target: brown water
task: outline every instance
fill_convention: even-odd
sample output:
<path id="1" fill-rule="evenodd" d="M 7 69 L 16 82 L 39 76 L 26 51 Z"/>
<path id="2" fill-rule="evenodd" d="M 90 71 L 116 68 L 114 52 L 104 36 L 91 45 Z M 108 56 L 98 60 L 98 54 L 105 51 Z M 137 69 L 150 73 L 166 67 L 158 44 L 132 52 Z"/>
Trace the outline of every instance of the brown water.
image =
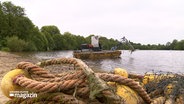
<path id="1" fill-rule="evenodd" d="M 117 67 L 124 68 L 130 72 L 132 72 L 142 74 L 146 72 L 154 70 L 154 71 L 159 72 L 168 72 L 179 73 L 184 72 L 184 51 L 168 51 L 150 50 L 137 50 L 131 54 L 129 51 L 122 51 L 121 58 L 114 59 L 110 59 L 92 60 L 83 60 L 86 64 L 92 68 L 92 69 L 100 71 L 106 71 L 108 72 L 112 70 Z M 15 53 L 25 57 L 34 57 L 40 60 L 63 57 L 73 57 L 72 53 L 74 52 L 72 51 L 53 51 L 49 52 L 43 52 L 23 53 Z"/>

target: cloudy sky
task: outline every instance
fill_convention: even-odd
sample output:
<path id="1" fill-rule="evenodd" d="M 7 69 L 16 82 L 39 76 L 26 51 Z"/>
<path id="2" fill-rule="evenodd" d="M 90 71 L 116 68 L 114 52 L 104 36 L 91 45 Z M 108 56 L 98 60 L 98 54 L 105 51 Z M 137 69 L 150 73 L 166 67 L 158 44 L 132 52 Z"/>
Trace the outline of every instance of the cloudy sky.
<path id="1" fill-rule="evenodd" d="M 10 0 L 13 4 L 18 5 L 24 8 L 27 15 L 32 21 L 34 24 L 40 28 L 45 25 L 55 25 L 60 29 L 61 33 L 68 32 L 77 35 L 87 36 L 91 34 L 100 35 L 109 38 L 119 39 L 118 40 L 124 36 L 129 40 L 136 43 L 147 44 L 159 44 L 157 43 L 166 44 L 169 40 L 171 43 L 173 39 L 181 40 L 184 39 L 184 0 Z M 0 0 L 3 1 L 8 1 L 6 0 Z"/>

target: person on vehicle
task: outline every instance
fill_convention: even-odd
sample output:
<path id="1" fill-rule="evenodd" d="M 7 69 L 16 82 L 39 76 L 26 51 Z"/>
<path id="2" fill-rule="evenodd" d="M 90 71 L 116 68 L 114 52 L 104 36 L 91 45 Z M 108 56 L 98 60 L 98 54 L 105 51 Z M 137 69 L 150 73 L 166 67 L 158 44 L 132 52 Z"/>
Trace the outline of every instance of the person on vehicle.
<path id="1" fill-rule="evenodd" d="M 93 49 L 94 51 L 98 51 L 101 50 L 100 46 L 101 48 L 101 43 L 100 45 L 99 40 L 100 36 L 92 36 L 91 39 L 91 44 L 93 45 Z"/>

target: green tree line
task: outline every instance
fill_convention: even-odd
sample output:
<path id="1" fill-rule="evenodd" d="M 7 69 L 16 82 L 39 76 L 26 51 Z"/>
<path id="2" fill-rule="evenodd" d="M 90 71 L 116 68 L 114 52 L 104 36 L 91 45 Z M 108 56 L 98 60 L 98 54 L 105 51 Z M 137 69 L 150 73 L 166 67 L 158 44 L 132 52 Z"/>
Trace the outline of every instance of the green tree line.
<path id="1" fill-rule="evenodd" d="M 90 44 L 92 34 L 87 37 L 85 37 L 78 35 L 73 34 L 69 32 L 65 32 L 61 35 L 60 31 L 57 26 L 52 25 L 46 26 L 41 27 L 41 29 L 34 25 L 31 20 L 27 17 L 25 13 L 25 9 L 19 6 L 17 6 L 10 2 L 0 2 L 0 50 L 9 51 L 40 51 L 61 50 L 75 50 L 80 49 L 80 45 L 85 43 Z M 130 42 L 134 47 L 135 49 L 148 50 L 184 50 L 184 40 L 178 41 L 179 40 L 174 40 L 171 42 L 169 42 L 164 45 L 159 44 L 157 45 L 153 45 L 147 44 L 149 45 L 143 45 L 139 43 L 136 43 Z M 111 49 L 111 47 L 115 46 L 119 43 L 118 40 L 112 39 L 108 39 L 105 37 L 101 37 L 100 40 L 101 46 L 102 44 L 103 49 Z M 129 49 L 128 45 L 123 44 L 117 49 Z"/>

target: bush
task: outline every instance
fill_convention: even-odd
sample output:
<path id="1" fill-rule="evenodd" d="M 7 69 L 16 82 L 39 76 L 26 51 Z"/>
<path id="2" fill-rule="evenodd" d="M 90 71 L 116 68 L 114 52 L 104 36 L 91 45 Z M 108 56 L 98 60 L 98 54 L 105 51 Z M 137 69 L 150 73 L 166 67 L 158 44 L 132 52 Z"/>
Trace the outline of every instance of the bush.
<path id="1" fill-rule="evenodd" d="M 3 47 L 2 49 L 1 47 L 1 51 L 5 51 L 8 52 L 11 50 L 7 47 Z"/>
<path id="2" fill-rule="evenodd" d="M 7 47 L 11 50 L 9 51 L 14 51 L 19 52 L 25 50 L 27 46 L 27 44 L 24 40 L 20 39 L 16 36 L 11 37 L 7 38 Z"/>

